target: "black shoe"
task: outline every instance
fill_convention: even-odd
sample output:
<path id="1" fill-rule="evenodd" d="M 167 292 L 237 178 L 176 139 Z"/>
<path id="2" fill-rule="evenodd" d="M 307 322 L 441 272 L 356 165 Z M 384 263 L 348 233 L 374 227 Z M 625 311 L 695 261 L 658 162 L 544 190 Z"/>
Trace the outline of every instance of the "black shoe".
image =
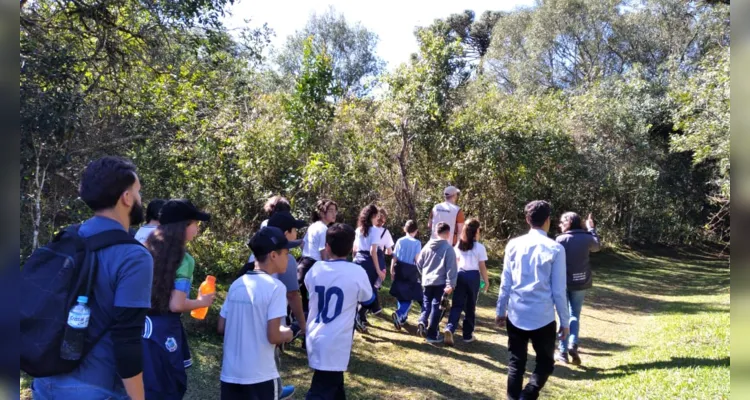
<path id="1" fill-rule="evenodd" d="M 581 365 L 581 358 L 580 358 L 577 345 L 573 345 L 569 352 L 571 359 L 572 357 L 571 364 L 578 366 Z"/>
<path id="2" fill-rule="evenodd" d="M 569 364 L 568 352 L 562 352 L 556 351 L 555 356 L 555 361 L 559 362 L 563 364 Z"/>
<path id="3" fill-rule="evenodd" d="M 359 313 L 357 313 L 355 317 L 355 328 L 358 332 L 362 333 L 366 333 L 367 332 L 367 328 L 364 323 L 360 317 Z"/>
<path id="4" fill-rule="evenodd" d="M 401 330 L 402 328 L 401 321 L 400 323 L 400 319 L 397 314 L 398 313 L 392 313 L 392 320 L 394 325 L 397 330 Z"/>

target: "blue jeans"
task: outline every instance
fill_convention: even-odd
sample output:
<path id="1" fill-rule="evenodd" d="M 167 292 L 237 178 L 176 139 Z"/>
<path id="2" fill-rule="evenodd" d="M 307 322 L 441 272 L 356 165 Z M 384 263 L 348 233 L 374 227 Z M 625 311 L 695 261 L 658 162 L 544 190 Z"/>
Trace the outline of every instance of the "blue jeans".
<path id="1" fill-rule="evenodd" d="M 429 286 L 424 286 L 423 305 L 423 309 L 420 317 L 419 322 L 427 326 L 427 338 L 436 339 L 438 335 L 438 327 L 441 315 L 440 309 L 440 305 L 445 288 L 445 284 L 441 285 Z"/>
<path id="2" fill-rule="evenodd" d="M 449 320 L 446 328 L 453 333 L 455 333 L 462 311 L 465 315 L 464 321 L 462 326 L 464 339 L 470 339 L 473 335 L 475 324 L 475 316 L 476 304 L 480 283 L 480 275 L 478 270 L 473 270 L 469 271 L 459 270 L 457 278 L 457 282 L 452 299 L 452 306 L 450 311 Z"/>
<path id="3" fill-rule="evenodd" d="M 124 388 L 114 391 L 86 383 L 71 377 L 56 377 L 54 378 L 47 378 L 35 379 L 32 383 L 32 398 L 35 400 L 72 400 L 93 399 L 102 400 L 106 399 L 119 400 L 128 400 L 129 398 Z"/>
<path id="4" fill-rule="evenodd" d="M 580 290 L 578 291 L 567 291 L 568 304 L 569 310 L 571 316 L 570 321 L 570 334 L 567 340 L 559 340 L 559 352 L 567 352 L 569 346 L 578 345 L 579 340 L 580 318 L 582 308 L 586 292 L 586 290 Z"/>

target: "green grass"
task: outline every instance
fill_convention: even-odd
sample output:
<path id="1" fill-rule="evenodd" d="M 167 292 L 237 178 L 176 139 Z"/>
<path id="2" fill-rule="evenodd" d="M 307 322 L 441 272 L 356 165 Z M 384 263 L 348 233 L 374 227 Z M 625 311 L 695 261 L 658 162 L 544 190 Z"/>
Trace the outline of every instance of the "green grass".
<path id="1" fill-rule="evenodd" d="M 587 295 L 582 316 L 581 347 L 583 366 L 557 366 L 542 394 L 544 398 L 579 399 L 721 399 L 729 397 L 729 307 L 729 263 L 727 258 L 693 252 L 688 254 L 667 250 L 644 252 L 620 249 L 592 256 L 595 267 L 595 286 Z M 465 344 L 459 340 L 453 348 L 429 345 L 414 335 L 413 324 L 406 331 L 396 332 L 388 318 L 395 304 L 383 288 L 385 310 L 383 318 L 373 318 L 369 334 L 356 335 L 349 369 L 345 377 L 348 397 L 352 399 L 504 399 L 507 375 L 507 335 L 492 324 L 499 280 L 499 263 L 492 263 L 490 268 L 492 287 L 489 295 L 480 295 L 478 311 L 477 342 Z M 187 322 L 195 366 L 189 370 L 188 399 L 218 399 L 222 349 L 220 338 L 213 333 L 216 308 L 211 319 Z M 305 351 L 295 344 L 282 357 L 282 377 L 285 383 L 297 385 L 297 398 L 301 399 L 308 388 L 312 375 L 307 363 Z M 527 372 L 535 366 L 531 347 Z M 413 310 L 409 322 L 416 321 L 417 314 Z"/>

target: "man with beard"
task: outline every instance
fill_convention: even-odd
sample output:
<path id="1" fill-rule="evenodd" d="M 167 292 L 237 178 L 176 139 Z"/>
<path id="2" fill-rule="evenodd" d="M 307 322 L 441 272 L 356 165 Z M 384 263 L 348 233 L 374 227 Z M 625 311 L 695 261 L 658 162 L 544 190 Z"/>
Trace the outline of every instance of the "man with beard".
<path id="1" fill-rule="evenodd" d="M 134 244 L 119 244 L 104 248 L 95 253 L 98 261 L 95 280 L 93 284 L 89 330 L 105 332 L 82 360 L 79 366 L 70 373 L 35 379 L 32 385 L 33 399 L 99 399 L 103 398 L 144 400 L 144 390 L 142 373 L 143 355 L 141 339 L 146 313 L 150 307 L 153 266 L 152 257 L 143 245 Z M 140 185 L 135 166 L 129 161 L 115 157 L 104 157 L 89 164 L 82 175 L 79 191 L 80 197 L 94 212 L 94 216 L 82 223 L 77 233 L 84 238 L 106 231 L 124 230 L 143 221 L 143 208 L 141 202 Z"/>

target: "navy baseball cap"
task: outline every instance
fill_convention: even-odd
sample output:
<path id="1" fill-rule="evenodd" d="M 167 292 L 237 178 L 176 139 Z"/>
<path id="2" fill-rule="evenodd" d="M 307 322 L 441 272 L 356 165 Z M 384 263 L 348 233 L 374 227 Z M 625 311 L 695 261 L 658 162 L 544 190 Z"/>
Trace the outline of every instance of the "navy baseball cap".
<path id="1" fill-rule="evenodd" d="M 210 221 L 210 214 L 199 210 L 190 200 L 184 199 L 174 199 L 166 202 L 161 208 L 159 212 L 159 224 L 166 224 L 187 221 Z"/>
<path id="2" fill-rule="evenodd" d="M 300 229 L 308 225 L 306 222 L 307 221 L 295 219 L 292 214 L 287 211 L 280 211 L 274 213 L 269 219 L 267 225 L 268 226 L 280 228 L 283 231 L 289 231 L 293 228 Z"/>
<path id="3" fill-rule="evenodd" d="M 299 246 L 304 242 L 300 240 L 289 241 L 282 230 L 276 227 L 271 226 L 267 226 L 262 228 L 249 240 L 248 245 L 256 257 L 261 256 L 283 249 L 291 249 Z"/>

